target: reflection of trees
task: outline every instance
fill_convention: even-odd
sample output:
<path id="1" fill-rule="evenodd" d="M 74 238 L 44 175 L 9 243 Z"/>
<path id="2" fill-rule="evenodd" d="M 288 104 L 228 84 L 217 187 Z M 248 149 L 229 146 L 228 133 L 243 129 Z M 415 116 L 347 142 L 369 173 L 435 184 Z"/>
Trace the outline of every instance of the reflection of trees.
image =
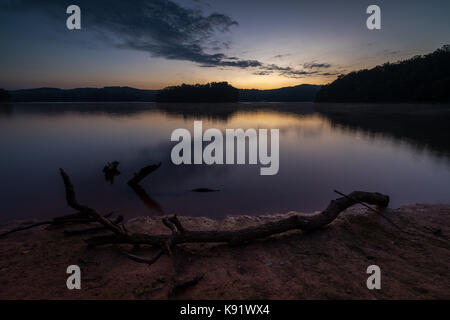
<path id="1" fill-rule="evenodd" d="M 213 120 L 226 121 L 238 112 L 248 112 L 266 110 L 292 114 L 304 115 L 314 113 L 313 107 L 313 103 L 268 103 L 262 102 L 260 103 L 216 103 L 212 104 L 206 103 L 15 103 L 10 105 L 10 109 L 18 113 L 55 115 L 56 116 L 66 113 L 103 115 L 102 114 L 114 117 L 133 116 L 146 112 L 153 111 L 160 111 L 172 117 L 181 117 L 185 119 L 208 120 Z"/>
<path id="2" fill-rule="evenodd" d="M 273 111 L 283 113 L 302 115 L 314 114 L 313 103 L 266 103 L 262 102 L 260 103 L 218 103 L 214 104 L 200 103 L 157 103 L 156 108 L 172 116 L 177 117 L 181 116 L 185 119 L 208 120 L 215 120 L 226 121 L 239 112 Z"/>
<path id="3" fill-rule="evenodd" d="M 13 111 L 13 105 L 10 103 L 0 103 L 0 118 L 3 117 L 8 117 L 12 115 Z"/>
<path id="4" fill-rule="evenodd" d="M 381 135 L 392 139 L 396 139 L 409 144 L 418 149 L 428 149 L 440 156 L 444 156 L 450 159 L 450 129 L 449 125 L 450 121 L 450 105 L 442 105 L 438 106 L 426 105 L 368 105 L 334 104 L 316 104 L 316 109 L 330 121 L 332 126 L 336 126 L 353 131 L 362 131 L 371 135 Z"/>
<path id="5" fill-rule="evenodd" d="M 9 92 L 3 89 L 0 89 L 0 102 L 7 102 L 11 101 L 11 96 Z"/>

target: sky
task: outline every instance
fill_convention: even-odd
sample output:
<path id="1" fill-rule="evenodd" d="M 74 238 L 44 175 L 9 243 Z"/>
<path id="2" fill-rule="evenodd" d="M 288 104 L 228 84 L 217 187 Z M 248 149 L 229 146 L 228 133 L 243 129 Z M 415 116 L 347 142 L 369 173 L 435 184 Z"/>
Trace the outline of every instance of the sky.
<path id="1" fill-rule="evenodd" d="M 450 42 L 450 1 L 434 0 L 388 0 L 337 0 L 314 1 L 291 0 L 98 0 L 0 0 L 0 88 L 13 89 L 44 87 L 73 88 L 80 87 L 129 86 L 144 89 L 157 89 L 183 83 L 204 83 L 214 81 L 227 81 L 235 87 L 266 89 L 305 84 L 324 84 L 333 81 L 338 75 L 388 62 L 394 62 L 420 54 L 426 54 Z M 81 30 L 68 30 L 66 26 L 67 6 L 75 4 L 81 8 Z M 377 4 L 381 10 L 381 30 L 369 30 L 366 26 L 367 6 Z"/>

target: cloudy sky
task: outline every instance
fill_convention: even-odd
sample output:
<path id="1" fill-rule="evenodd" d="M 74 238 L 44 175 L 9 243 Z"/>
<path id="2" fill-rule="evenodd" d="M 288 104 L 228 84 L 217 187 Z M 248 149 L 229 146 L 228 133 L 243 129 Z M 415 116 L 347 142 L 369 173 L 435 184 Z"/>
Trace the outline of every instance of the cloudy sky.
<path id="1" fill-rule="evenodd" d="M 130 86 L 145 89 L 157 89 L 181 83 L 200 83 L 212 81 L 227 81 L 239 88 L 274 88 L 305 83 L 319 84 L 328 83 L 343 73 L 430 52 L 450 42 L 450 1 L 388 0 L 365 1 L 361 0 L 323 1 L 283 0 L 72 0 L 0 0 L 0 87 L 11 89 L 41 87 L 71 88 L 76 87 Z M 382 30 L 367 30 L 366 25 L 366 8 L 373 3 L 381 7 Z M 66 27 L 66 9 L 71 3 L 81 7 L 82 29 L 69 31 Z"/>

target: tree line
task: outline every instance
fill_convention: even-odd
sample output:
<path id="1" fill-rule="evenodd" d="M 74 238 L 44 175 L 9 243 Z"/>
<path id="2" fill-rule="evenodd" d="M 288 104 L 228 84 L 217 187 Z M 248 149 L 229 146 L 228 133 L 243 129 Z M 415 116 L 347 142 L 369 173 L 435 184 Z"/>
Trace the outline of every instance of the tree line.
<path id="1" fill-rule="evenodd" d="M 235 102 L 239 101 L 239 90 L 226 82 L 212 82 L 205 84 L 195 84 L 193 85 L 183 84 L 179 86 L 169 86 L 158 92 L 156 99 L 157 102 Z"/>
<path id="2" fill-rule="evenodd" d="M 11 96 L 9 92 L 3 89 L 0 89 L 0 102 L 7 102 L 11 101 Z"/>
<path id="3" fill-rule="evenodd" d="M 316 96 L 316 101 L 323 102 L 450 102 L 450 45 L 446 45 L 441 48 L 427 55 L 418 55 L 410 59 L 393 63 L 387 63 L 375 67 L 370 70 L 366 69 L 339 76 L 337 80 L 327 85 L 323 86 Z"/>

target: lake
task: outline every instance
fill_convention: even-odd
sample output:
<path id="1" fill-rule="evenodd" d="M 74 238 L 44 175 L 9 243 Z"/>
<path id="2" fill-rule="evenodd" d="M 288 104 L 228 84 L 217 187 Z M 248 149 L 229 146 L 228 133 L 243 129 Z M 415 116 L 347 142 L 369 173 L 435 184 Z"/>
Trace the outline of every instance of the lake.
<path id="1" fill-rule="evenodd" d="M 450 108 L 444 105 L 378 105 L 290 103 L 185 104 L 130 103 L 38 103 L 34 104 L 0 104 L 0 220 L 4 222 L 13 219 L 46 218 L 73 212 L 65 203 L 64 188 L 57 168 L 64 168 L 71 178 L 80 203 L 88 205 L 103 213 L 114 212 L 130 218 L 141 215 L 157 215 L 161 213 L 218 218 L 243 214 L 252 215 L 281 213 L 292 211 L 311 212 L 324 209 L 332 199 L 336 198 L 335 189 L 348 193 L 357 190 L 381 192 L 390 196 L 392 207 L 415 202 L 438 203 L 450 203 Z M 276 128 L 280 129 L 280 162 L 278 175 L 261 177 L 258 165 L 175 165 L 171 163 L 170 152 L 175 142 L 170 141 L 171 132 L 177 128 L 186 128 L 192 132 L 194 120 L 203 120 L 203 129 Z M 141 185 L 151 201 L 144 201 L 126 183 L 141 167 L 161 162 L 161 167 L 142 181 Z M 113 184 L 106 182 L 102 171 L 105 163 L 118 160 L 121 174 L 115 177 Z M 210 188 L 221 191 L 201 193 L 189 191 L 198 188 Z"/>

